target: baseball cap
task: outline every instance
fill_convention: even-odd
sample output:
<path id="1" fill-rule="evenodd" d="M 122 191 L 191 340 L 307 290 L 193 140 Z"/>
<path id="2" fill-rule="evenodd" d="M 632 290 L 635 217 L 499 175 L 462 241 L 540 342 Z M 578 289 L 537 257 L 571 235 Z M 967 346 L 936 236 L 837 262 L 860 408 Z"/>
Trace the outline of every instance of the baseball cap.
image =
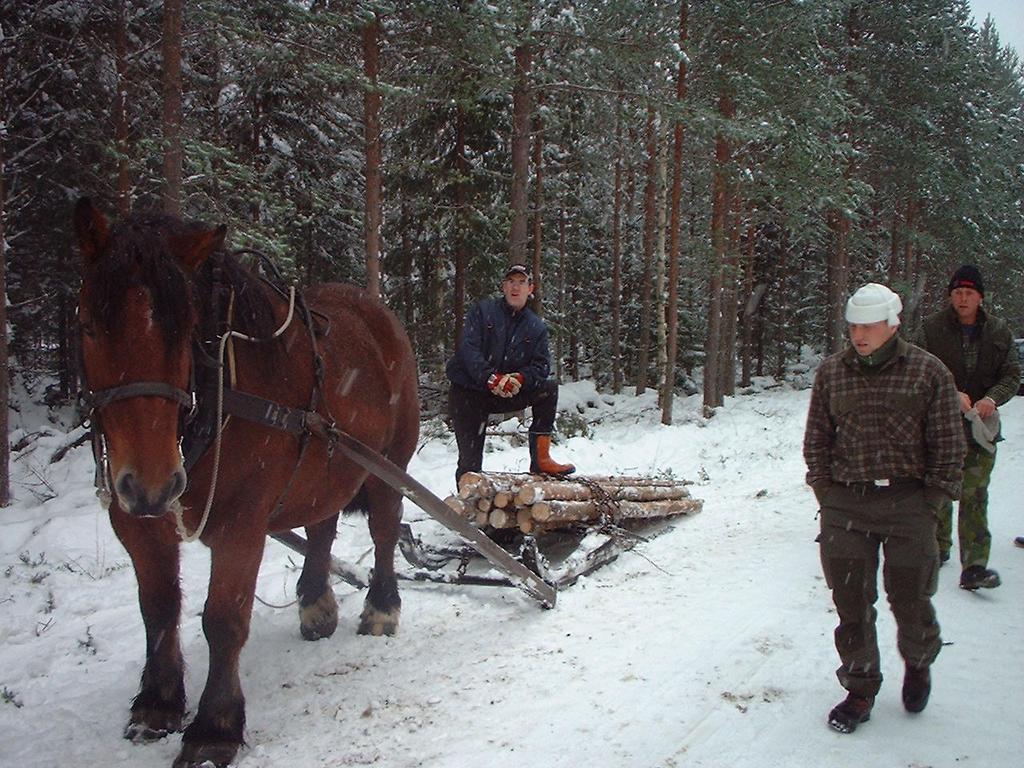
<path id="1" fill-rule="evenodd" d="M 523 274 L 528 280 L 532 280 L 532 276 L 529 270 L 525 265 L 519 264 L 514 264 L 509 266 L 505 273 L 504 277 L 507 278 L 514 274 Z"/>

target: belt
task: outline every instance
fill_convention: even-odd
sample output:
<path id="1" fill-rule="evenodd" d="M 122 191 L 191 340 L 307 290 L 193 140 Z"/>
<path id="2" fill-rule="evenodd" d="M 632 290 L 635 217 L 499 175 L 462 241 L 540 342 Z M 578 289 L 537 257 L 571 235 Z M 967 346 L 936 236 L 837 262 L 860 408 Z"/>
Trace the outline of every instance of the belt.
<path id="1" fill-rule="evenodd" d="M 896 487 L 912 485 L 923 486 L 923 480 L 916 478 L 886 478 L 864 481 L 837 481 L 842 485 L 862 493 L 882 491 Z"/>

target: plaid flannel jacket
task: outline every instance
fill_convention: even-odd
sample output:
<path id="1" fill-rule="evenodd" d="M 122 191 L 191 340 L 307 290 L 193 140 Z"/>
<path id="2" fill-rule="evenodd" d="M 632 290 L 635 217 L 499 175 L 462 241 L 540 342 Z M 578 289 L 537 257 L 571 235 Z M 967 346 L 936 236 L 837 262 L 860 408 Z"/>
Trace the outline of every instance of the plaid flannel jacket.
<path id="1" fill-rule="evenodd" d="M 898 337 L 895 356 L 875 370 L 864 370 L 853 347 L 824 359 L 815 376 L 804 439 L 804 455 L 808 468 L 806 479 L 811 486 L 823 481 L 860 482 L 882 479 L 920 479 L 952 498 L 959 498 L 964 454 L 966 449 L 958 396 L 951 373 L 938 358 Z"/>

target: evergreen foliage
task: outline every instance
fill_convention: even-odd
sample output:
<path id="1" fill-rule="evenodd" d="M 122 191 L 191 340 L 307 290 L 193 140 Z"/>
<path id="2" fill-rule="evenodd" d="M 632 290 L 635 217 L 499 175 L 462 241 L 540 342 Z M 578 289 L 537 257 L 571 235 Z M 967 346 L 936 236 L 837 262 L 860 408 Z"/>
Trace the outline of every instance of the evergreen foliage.
<path id="1" fill-rule="evenodd" d="M 721 382 L 725 392 L 754 374 L 778 374 L 806 345 L 825 350 L 838 305 L 829 283 L 839 274 L 843 294 L 868 279 L 886 281 L 907 298 L 909 324 L 944 300 L 947 277 L 960 262 L 977 262 L 986 274 L 988 304 L 1024 333 L 1024 70 L 990 25 L 972 28 L 967 0 L 821 0 L 813 3 L 692 0 L 687 51 L 678 48 L 679 3 L 666 0 L 419 0 L 397 3 L 380 0 L 197 0 L 184 7 L 184 210 L 186 216 L 228 225 L 232 245 L 266 251 L 297 282 L 364 281 L 364 177 L 362 29 L 375 12 L 380 20 L 383 165 L 382 293 L 409 328 L 425 378 L 437 381 L 459 325 L 452 311 L 496 290 L 508 256 L 514 51 L 525 40 L 532 48 L 530 85 L 543 167 L 531 166 L 530 217 L 540 217 L 543 310 L 562 377 L 593 376 L 605 387 L 619 364 L 628 384 L 638 380 L 640 325 L 648 317 L 648 386 L 658 379 L 654 312 L 642 311 L 648 109 L 656 116 L 657 153 L 670 155 L 674 120 L 685 125 L 680 276 L 678 385 L 701 371 L 712 285 L 722 301 Z M 66 397 L 74 392 L 73 316 L 78 266 L 67 224 L 74 199 L 86 194 L 114 213 L 121 168 L 127 169 L 129 203 L 136 208 L 159 205 L 161 184 L 160 3 L 143 0 L 39 0 L 2 3 L 0 166 L 12 353 L 28 379 L 56 376 Z M 620 361 L 613 360 L 611 302 L 613 219 L 619 222 L 621 266 Z M 724 259 L 718 264 L 712 238 L 712 178 L 721 172 L 728 194 Z M 113 106 L 120 87 L 129 131 L 126 144 L 117 143 Z M 681 57 L 688 63 L 687 99 L 676 101 L 675 74 Z M 118 72 L 118 19 L 128 43 L 121 77 Z M 715 160 L 718 140 L 729 149 L 726 161 Z M 837 261 L 840 232 L 849 265 Z M 725 94 L 735 112 L 720 109 Z"/>

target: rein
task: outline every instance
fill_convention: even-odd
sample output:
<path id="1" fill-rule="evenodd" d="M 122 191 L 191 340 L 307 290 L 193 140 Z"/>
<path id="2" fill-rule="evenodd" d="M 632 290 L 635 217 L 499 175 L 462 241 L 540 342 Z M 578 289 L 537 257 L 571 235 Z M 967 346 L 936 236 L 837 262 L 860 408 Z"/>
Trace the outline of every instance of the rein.
<path id="1" fill-rule="evenodd" d="M 270 336 L 264 339 L 249 336 L 230 329 L 221 335 L 218 347 L 217 370 L 217 387 L 216 422 L 218 426 L 214 440 L 214 451 L 213 470 L 206 503 L 199 524 L 194 532 L 189 533 L 185 527 L 180 505 L 175 509 L 176 523 L 176 530 L 182 541 L 188 543 L 199 539 L 207 524 L 219 476 L 221 450 L 223 427 L 222 423 L 224 407 L 224 360 L 226 347 L 232 338 L 250 342 L 265 342 L 279 337 L 290 325 L 294 316 L 296 292 L 293 284 L 289 292 L 289 311 L 282 325 Z"/>

